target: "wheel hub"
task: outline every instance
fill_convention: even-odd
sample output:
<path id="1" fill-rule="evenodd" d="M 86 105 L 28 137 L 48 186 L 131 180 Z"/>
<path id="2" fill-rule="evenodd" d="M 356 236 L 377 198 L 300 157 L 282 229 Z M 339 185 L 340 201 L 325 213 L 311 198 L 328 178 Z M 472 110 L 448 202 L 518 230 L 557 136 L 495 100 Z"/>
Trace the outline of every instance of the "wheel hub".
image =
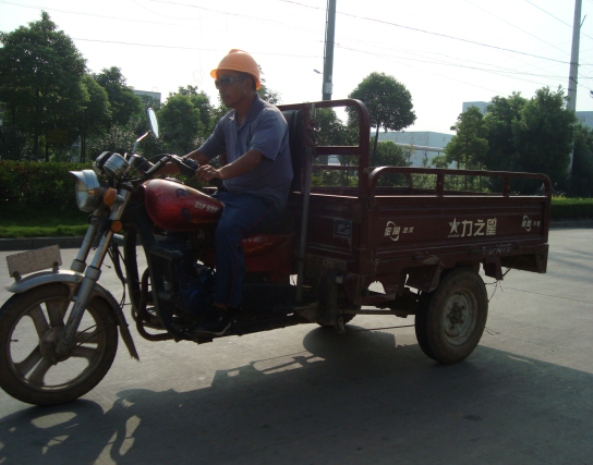
<path id="1" fill-rule="evenodd" d="M 69 354 L 58 354 L 55 349 L 63 334 L 64 328 L 55 327 L 50 329 L 44 333 L 39 342 L 39 347 L 41 355 L 48 360 L 54 365 L 68 358 Z"/>
<path id="2" fill-rule="evenodd" d="M 450 304 L 449 310 L 445 316 L 446 325 L 445 326 L 445 331 L 448 337 L 456 339 L 464 336 L 467 331 L 471 321 L 470 314 L 469 305 L 462 296 L 456 296 Z"/>

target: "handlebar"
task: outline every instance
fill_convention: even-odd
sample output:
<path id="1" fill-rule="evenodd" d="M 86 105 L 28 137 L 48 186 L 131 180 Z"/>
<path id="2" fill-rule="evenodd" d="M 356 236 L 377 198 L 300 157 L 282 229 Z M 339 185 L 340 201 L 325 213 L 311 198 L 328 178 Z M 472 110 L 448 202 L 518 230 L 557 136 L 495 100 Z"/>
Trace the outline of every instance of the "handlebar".
<path id="1" fill-rule="evenodd" d="M 199 166 L 198 162 L 190 158 L 185 158 L 179 157 L 175 155 L 169 155 L 170 159 L 178 166 L 182 174 L 189 176 L 193 176 L 197 170 Z"/>
<path id="2" fill-rule="evenodd" d="M 167 163 L 171 161 L 179 168 L 181 173 L 187 176 L 193 176 L 200 165 L 193 159 L 178 157 L 180 156 L 169 154 L 165 154 L 145 172 L 143 178 L 146 179 L 150 178 L 163 168 Z"/>

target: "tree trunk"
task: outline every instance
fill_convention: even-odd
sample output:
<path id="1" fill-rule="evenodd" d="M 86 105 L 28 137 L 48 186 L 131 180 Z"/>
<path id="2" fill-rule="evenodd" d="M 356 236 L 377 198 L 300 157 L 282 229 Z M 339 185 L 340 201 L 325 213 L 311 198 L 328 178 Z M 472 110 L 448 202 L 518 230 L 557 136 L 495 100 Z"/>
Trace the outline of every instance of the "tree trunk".
<path id="1" fill-rule="evenodd" d="M 374 145 L 372 157 L 371 159 L 372 163 L 371 165 L 374 166 L 376 165 L 376 156 L 378 141 L 378 137 L 380 126 L 378 123 L 375 135 Z"/>

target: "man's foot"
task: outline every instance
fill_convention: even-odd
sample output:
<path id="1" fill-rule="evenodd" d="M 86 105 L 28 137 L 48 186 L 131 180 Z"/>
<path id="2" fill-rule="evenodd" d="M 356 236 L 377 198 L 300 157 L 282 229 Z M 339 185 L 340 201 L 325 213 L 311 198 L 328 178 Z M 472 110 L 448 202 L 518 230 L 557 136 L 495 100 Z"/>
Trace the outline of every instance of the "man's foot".
<path id="1" fill-rule="evenodd" d="M 197 332 L 204 332 L 212 335 L 219 336 L 224 335 L 231 325 L 232 322 L 235 315 L 235 310 L 230 308 L 224 308 L 217 306 L 213 306 L 207 316 L 206 321 L 197 328 Z"/>

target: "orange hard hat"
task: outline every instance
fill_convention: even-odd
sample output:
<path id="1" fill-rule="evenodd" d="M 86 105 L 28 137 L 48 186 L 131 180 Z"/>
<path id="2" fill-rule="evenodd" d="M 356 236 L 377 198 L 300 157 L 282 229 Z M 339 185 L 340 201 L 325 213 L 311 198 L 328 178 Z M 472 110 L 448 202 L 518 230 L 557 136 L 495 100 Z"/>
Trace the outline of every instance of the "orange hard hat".
<path id="1" fill-rule="evenodd" d="M 259 67 L 252 56 L 248 53 L 242 50 L 236 49 L 232 49 L 220 62 L 217 68 L 213 69 L 210 73 L 211 76 L 216 79 L 218 71 L 226 70 L 242 72 L 250 75 L 254 78 L 256 90 L 257 89 L 261 88 Z"/>

